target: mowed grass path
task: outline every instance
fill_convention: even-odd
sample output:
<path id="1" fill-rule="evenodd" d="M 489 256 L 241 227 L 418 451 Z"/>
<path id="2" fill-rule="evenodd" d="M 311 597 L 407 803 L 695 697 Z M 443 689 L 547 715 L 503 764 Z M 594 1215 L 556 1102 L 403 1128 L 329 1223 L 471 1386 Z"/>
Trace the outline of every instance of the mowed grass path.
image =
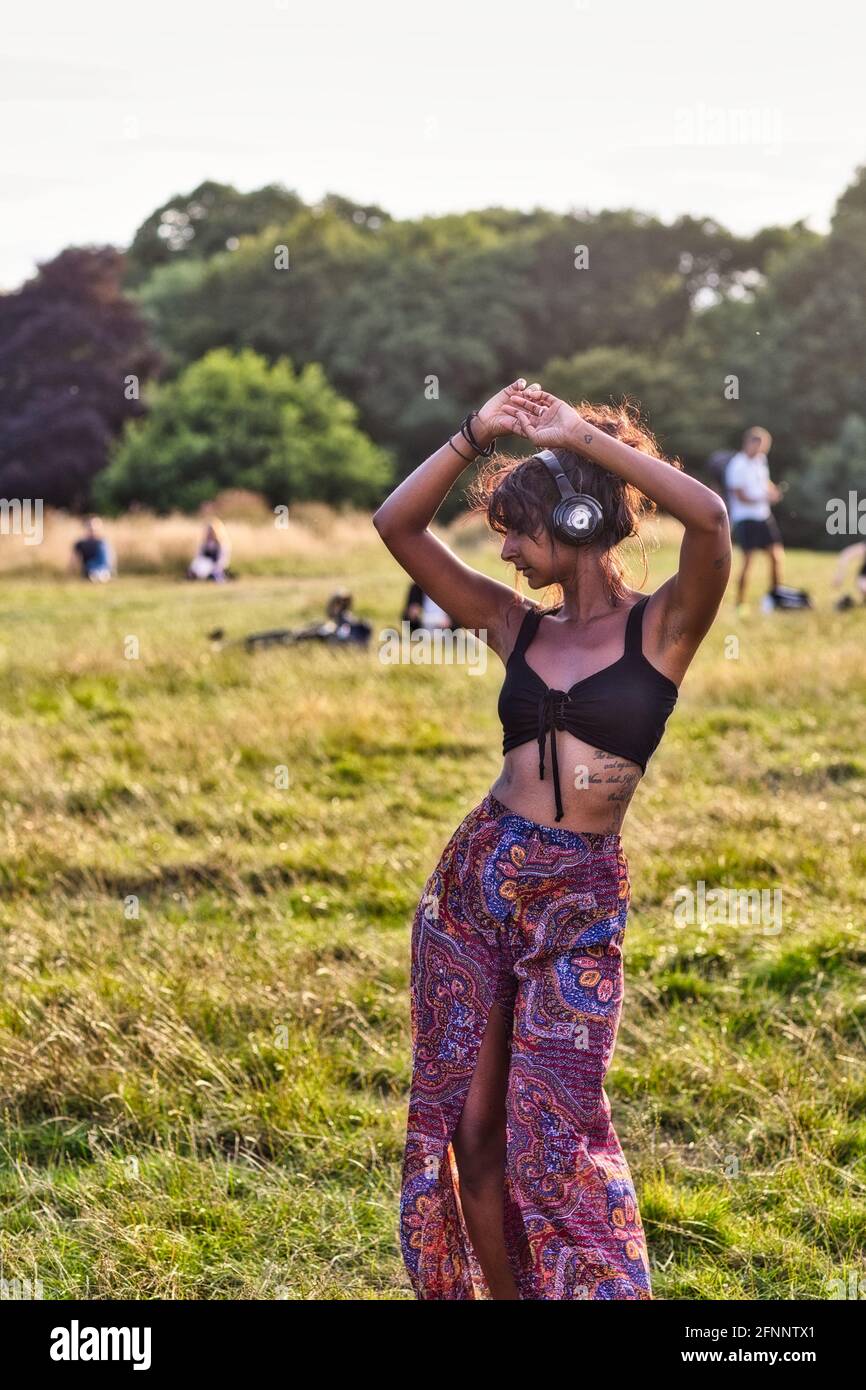
<path id="1" fill-rule="evenodd" d="M 491 784 L 501 763 L 495 705 L 502 667 L 492 654 L 483 677 L 452 666 L 385 666 L 370 652 L 212 650 L 205 634 L 219 624 L 230 634 L 317 618 L 331 589 L 346 584 L 377 630 L 397 621 L 407 581 L 370 531 L 350 551 L 289 578 L 253 578 L 219 589 L 163 579 L 121 579 L 108 588 L 9 578 L 0 596 L 0 694 L 3 842 L 0 864 L 2 1167 L 2 1277 L 42 1280 L 45 1298 L 410 1298 L 397 1243 L 397 1198 L 409 1079 L 409 927 L 416 900 L 450 833 Z M 828 588 L 832 558 L 792 554 L 787 574 L 814 590 L 817 612 L 736 617 L 730 597 L 684 684 L 678 708 L 631 809 L 623 834 L 633 879 L 623 1022 L 606 1089 L 637 1186 L 659 1299 L 825 1298 L 853 1272 L 866 1279 L 866 1012 L 864 912 L 866 612 L 833 613 Z M 782 890 L 782 931 L 732 922 L 679 926 L 673 911 L 678 886 Z M 650 589 L 673 571 L 676 551 L 667 545 L 651 557 Z M 505 579 L 492 543 L 466 557 Z"/>

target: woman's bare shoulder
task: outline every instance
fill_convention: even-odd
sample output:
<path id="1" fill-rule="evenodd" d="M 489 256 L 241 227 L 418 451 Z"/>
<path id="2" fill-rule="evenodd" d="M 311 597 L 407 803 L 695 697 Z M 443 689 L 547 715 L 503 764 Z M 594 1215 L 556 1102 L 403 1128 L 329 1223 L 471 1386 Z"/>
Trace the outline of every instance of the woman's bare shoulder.
<path id="1" fill-rule="evenodd" d="M 542 605 L 524 597 L 515 595 L 514 601 L 506 607 L 502 614 L 498 632 L 492 635 L 488 643 L 505 664 L 514 648 L 522 625 L 529 613 L 545 611 Z"/>

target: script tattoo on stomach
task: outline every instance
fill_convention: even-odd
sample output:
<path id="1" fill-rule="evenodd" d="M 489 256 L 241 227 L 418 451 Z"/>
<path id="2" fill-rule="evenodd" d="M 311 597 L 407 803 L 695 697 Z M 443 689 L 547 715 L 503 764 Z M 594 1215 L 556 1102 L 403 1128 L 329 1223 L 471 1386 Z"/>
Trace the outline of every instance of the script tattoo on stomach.
<path id="1" fill-rule="evenodd" d="M 641 776 L 640 769 L 629 761 L 596 749 L 594 766 L 589 770 L 589 785 L 606 788 L 606 799 L 609 803 L 627 805 Z"/>

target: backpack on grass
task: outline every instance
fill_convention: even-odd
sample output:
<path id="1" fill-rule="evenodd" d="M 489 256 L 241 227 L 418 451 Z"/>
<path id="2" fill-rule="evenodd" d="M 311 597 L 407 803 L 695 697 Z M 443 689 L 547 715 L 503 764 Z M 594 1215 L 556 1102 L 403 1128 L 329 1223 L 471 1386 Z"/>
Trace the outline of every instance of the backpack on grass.
<path id="1" fill-rule="evenodd" d="M 813 607 L 809 594 L 805 590 L 783 585 L 778 585 L 764 596 L 761 605 L 762 611 L 769 612 L 779 609 L 809 609 Z"/>

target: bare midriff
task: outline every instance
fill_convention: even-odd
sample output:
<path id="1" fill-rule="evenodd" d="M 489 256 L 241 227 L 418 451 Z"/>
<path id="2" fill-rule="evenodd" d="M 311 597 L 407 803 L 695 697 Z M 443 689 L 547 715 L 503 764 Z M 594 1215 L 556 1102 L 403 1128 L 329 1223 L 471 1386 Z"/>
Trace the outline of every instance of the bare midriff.
<path id="1" fill-rule="evenodd" d="M 629 804 L 642 775 L 640 764 L 599 749 L 561 729 L 556 734 L 563 816 L 560 821 L 555 820 L 554 786 L 551 765 L 549 733 L 546 742 L 544 779 L 539 777 L 539 750 L 536 740 L 527 741 L 505 754 L 502 771 L 489 791 L 512 811 L 538 823 L 579 832 L 590 831 L 611 834 L 619 834 Z"/>

